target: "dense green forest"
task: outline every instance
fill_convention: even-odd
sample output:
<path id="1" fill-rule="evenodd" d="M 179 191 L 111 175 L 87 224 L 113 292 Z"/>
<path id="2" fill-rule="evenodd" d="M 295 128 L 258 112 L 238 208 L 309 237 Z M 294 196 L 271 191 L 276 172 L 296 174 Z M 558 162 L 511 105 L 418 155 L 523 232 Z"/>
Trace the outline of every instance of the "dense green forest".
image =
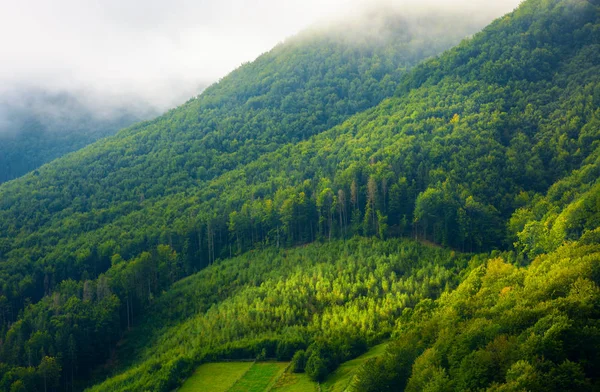
<path id="1" fill-rule="evenodd" d="M 551 187 L 548 192 L 514 214 L 510 223 L 518 237 L 515 247 L 521 255 L 528 255 L 531 262 L 524 266 L 510 258 L 515 253 L 495 255 L 482 265 L 471 267 L 456 290 L 444 293 L 438 301 L 425 300 L 404 312 L 397 322 L 387 354 L 364 365 L 353 388 L 357 391 L 386 391 L 391 390 L 426 391 L 594 391 L 599 390 L 600 314 L 600 189 L 597 182 L 600 177 L 600 157 L 597 151 L 583 167 Z"/>
<path id="2" fill-rule="evenodd" d="M 208 181 L 265 153 L 316 134 L 342 122 L 353 114 L 373 106 L 394 93 L 401 75 L 420 61 L 443 51 L 481 27 L 475 23 L 460 29 L 442 28 L 435 16 L 416 21 L 400 15 L 388 15 L 389 25 L 377 37 L 367 34 L 360 40 L 346 40 L 342 28 L 311 30 L 280 45 L 254 62 L 243 66 L 196 98 L 152 121 L 141 123 L 0 187 L 0 292 L 2 327 L 6 342 L 0 352 L 6 365 L 33 368 L 46 356 L 59 359 L 62 365 L 71 351 L 78 359 L 77 378 L 86 380 L 91 370 L 106 360 L 122 332 L 136 325 L 139 316 L 157 295 L 178 279 L 234 252 L 228 228 L 207 224 L 195 213 L 193 232 L 174 230 L 173 222 L 166 222 L 165 202 L 206 187 Z M 99 281 L 103 300 L 95 309 L 81 304 L 65 311 L 70 317 L 52 334 L 45 323 L 25 322 L 34 305 L 48 310 L 51 298 L 87 297 L 88 289 L 98 286 Z M 70 380 L 68 370 L 64 365 L 60 373 L 63 387 Z M 413 33 L 414 25 L 429 32 L 418 36 Z M 159 224 L 149 216 L 150 211 L 161 216 Z M 191 217 L 180 210 L 175 215 Z"/>
<path id="3" fill-rule="evenodd" d="M 229 359 L 275 357 L 293 361 L 294 368 L 321 382 L 335 367 L 385 339 L 392 339 L 387 355 L 367 363 L 353 386 L 356 391 L 415 390 L 563 391 L 600 389 L 598 313 L 600 197 L 600 7 L 586 0 L 527 0 L 516 10 L 439 56 L 417 64 L 456 43 L 474 26 L 445 29 L 436 14 L 426 18 L 390 17 L 383 39 L 348 40 L 341 29 L 311 32 L 292 39 L 237 70 L 196 98 L 156 119 L 132 127 L 0 187 L 0 315 L 4 337 L 0 349 L 0 386 L 6 390 L 81 389 L 91 377 L 102 382 L 91 390 L 171 391 L 202 362 Z"/>
<path id="4" fill-rule="evenodd" d="M 0 184 L 21 176 L 38 168 L 42 165 L 71 152 L 78 150 L 101 138 L 115 134 L 119 129 L 156 115 L 155 110 L 138 102 L 138 109 L 126 108 L 112 109 L 106 113 L 97 112 L 85 104 L 77 94 L 68 92 L 52 92 L 41 89 L 28 88 L 18 92 L 6 92 L 0 95 Z"/>

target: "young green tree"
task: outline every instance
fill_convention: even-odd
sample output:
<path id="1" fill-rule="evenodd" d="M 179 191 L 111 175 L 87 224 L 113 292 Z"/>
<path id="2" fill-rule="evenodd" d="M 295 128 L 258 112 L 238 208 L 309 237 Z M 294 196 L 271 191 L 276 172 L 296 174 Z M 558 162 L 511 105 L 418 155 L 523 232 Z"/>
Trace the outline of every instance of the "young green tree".
<path id="1" fill-rule="evenodd" d="M 48 392 L 48 388 L 53 389 L 58 386 L 60 378 L 61 371 L 61 367 L 59 363 L 55 357 L 44 356 L 38 368 L 38 372 L 43 380 L 44 392 Z"/>

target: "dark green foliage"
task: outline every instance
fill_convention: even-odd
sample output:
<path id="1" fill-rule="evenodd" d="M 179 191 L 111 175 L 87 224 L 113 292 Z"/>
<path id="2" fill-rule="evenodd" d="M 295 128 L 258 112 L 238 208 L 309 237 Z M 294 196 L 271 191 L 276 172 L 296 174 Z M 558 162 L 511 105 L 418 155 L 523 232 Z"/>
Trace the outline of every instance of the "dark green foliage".
<path id="1" fill-rule="evenodd" d="M 314 381 L 320 382 L 324 381 L 326 376 L 333 370 L 334 370 L 341 361 L 339 359 L 342 355 L 342 348 L 328 342 L 320 340 L 317 340 L 307 349 L 305 371 L 310 378 Z"/>
<path id="2" fill-rule="evenodd" d="M 329 373 L 327 364 L 325 359 L 321 357 L 321 352 L 317 351 L 313 351 L 308 358 L 306 363 L 305 370 L 307 374 L 313 381 L 322 382 Z"/>
<path id="3" fill-rule="evenodd" d="M 293 355 L 291 368 L 294 373 L 303 373 L 305 370 L 307 360 L 306 353 L 304 350 L 299 350 Z"/>
<path id="4" fill-rule="evenodd" d="M 375 358 L 371 359 L 362 366 L 354 380 L 352 387 L 358 391 L 392 391 L 403 390 L 407 383 L 411 375 L 414 361 L 423 351 L 423 343 L 419 340 L 419 335 L 411 331 L 406 333 L 401 340 L 390 343 L 384 357 Z M 414 314 L 413 318 L 417 319 L 422 312 L 429 313 L 429 309 L 432 305 L 431 300 L 425 300 L 416 305 L 415 309 L 411 312 L 407 309 L 404 313 L 403 319 L 406 319 L 408 314 Z"/>
<path id="5" fill-rule="evenodd" d="M 282 340 L 277 343 L 276 352 L 275 351 L 277 361 L 290 361 L 295 357 L 297 353 L 304 351 L 300 349 L 305 347 L 305 343 L 298 340 L 294 341 L 286 340 Z"/>

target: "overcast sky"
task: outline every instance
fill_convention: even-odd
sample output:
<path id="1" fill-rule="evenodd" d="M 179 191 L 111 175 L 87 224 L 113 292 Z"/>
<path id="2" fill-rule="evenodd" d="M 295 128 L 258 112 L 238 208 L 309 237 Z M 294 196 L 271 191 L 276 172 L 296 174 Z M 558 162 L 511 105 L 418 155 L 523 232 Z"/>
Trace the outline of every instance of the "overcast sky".
<path id="1" fill-rule="evenodd" d="M 59 89 L 86 89 L 108 94 L 141 96 L 159 105 L 171 105 L 173 97 L 191 94 L 197 86 L 217 80 L 244 62 L 252 60 L 286 38 L 317 22 L 323 23 L 374 2 L 365 0 L 0 0 L 0 90 L 23 84 Z M 468 8 L 469 12 L 487 12 L 499 16 L 513 9 L 520 0 L 437 0 L 435 6 Z M 403 0 L 384 0 L 389 3 L 403 3 Z M 410 0 L 420 5 L 425 2 Z"/>

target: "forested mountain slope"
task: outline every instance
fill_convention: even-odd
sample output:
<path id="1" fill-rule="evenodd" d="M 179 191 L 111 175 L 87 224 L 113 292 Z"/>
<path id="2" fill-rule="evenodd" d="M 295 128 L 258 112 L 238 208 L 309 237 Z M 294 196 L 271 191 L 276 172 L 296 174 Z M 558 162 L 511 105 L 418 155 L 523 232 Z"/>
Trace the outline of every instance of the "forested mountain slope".
<path id="1" fill-rule="evenodd" d="M 217 256 L 226 256 L 260 244 L 291 244 L 349 234 L 412 234 L 461 249 L 482 249 L 512 244 L 514 238 L 506 234 L 505 225 L 512 212 L 532 200 L 562 176 L 579 167 L 597 146 L 598 58 L 596 9 L 588 2 L 527 2 L 517 12 L 498 21 L 466 43 L 417 69 L 404 79 L 403 86 L 418 82 L 426 85 L 385 101 L 375 108 L 353 117 L 341 125 L 297 145 L 289 144 L 272 153 L 264 154 L 254 162 L 220 176 L 196 191 L 189 190 L 163 199 L 158 203 L 135 206 L 140 209 L 120 219 L 110 228 L 94 232 L 95 243 L 118 241 L 121 256 L 133 254 L 145 238 L 157 238 L 184 253 L 189 264 L 206 264 Z M 524 63 L 538 52 L 556 53 L 544 78 L 525 79 L 521 71 L 502 83 L 484 81 L 498 75 L 497 71 L 481 72 L 507 63 L 506 54 L 516 51 Z M 423 68 L 450 69 L 439 82 L 422 78 Z M 557 27 L 553 30 L 546 29 L 539 39 L 532 39 L 543 23 Z M 473 76 L 459 65 L 470 62 L 474 64 Z M 493 40 L 497 35 L 514 46 L 506 46 Z M 78 244 L 74 240 L 72 251 L 85 245 L 82 238 Z M 86 224 L 93 224 L 94 217 L 88 214 Z M 564 39 L 546 35 L 550 31 Z"/>
<path id="2" fill-rule="evenodd" d="M 591 295 L 597 290 L 596 255 L 598 203 L 596 193 L 600 103 L 600 23 L 598 6 L 584 0 L 530 0 L 455 48 L 400 77 L 395 66 L 378 80 L 358 66 L 367 60 L 369 70 L 384 54 L 363 57 L 358 49 L 355 77 L 366 97 L 392 83 L 397 95 L 355 115 L 340 101 L 325 112 L 338 120 L 308 121 L 329 98 L 309 99 L 307 113 L 282 105 L 288 95 L 273 89 L 259 99 L 249 98 L 224 80 L 193 101 L 153 122 L 142 124 L 46 167 L 41 172 L 0 187 L 2 250 L 6 318 L 28 298 L 52 293 L 26 309 L 7 332 L 2 349 L 6 389 L 17 380 L 35 385 L 44 370 L 61 363 L 60 385 L 70 386 L 71 372 L 83 375 L 107 356 L 122 328 L 144 322 L 145 333 L 128 335 L 145 347 L 132 357 L 121 355 L 117 374 L 97 390 L 171 390 L 204 358 L 272 352 L 289 340 L 290 352 L 306 346 L 307 370 L 316 380 L 366 345 L 391 335 L 410 343 L 413 331 L 402 323 L 426 325 L 403 309 L 429 297 L 420 307 L 436 321 L 436 305 L 460 316 L 445 319 L 447 329 L 461 330 L 493 304 L 497 282 L 472 283 L 467 277 L 458 291 L 434 304 L 431 300 L 462 280 L 461 271 L 479 276 L 494 268 L 507 271 L 509 286 L 524 292 L 523 312 L 514 324 L 501 309 L 491 315 L 502 327 L 460 345 L 464 352 L 450 355 L 446 343 L 436 346 L 442 352 L 419 360 L 425 372 L 410 388 L 421 389 L 430 374 L 441 380 L 437 390 L 500 388 L 519 378 L 519 372 L 507 373 L 519 359 L 540 379 L 555 371 L 558 378 L 577 373 L 583 389 L 595 384 L 596 360 L 561 352 L 562 335 L 548 341 L 559 355 L 552 357 L 521 342 L 532 333 L 545 334 L 557 319 L 585 329 L 582 336 L 594 347 L 596 310 L 580 313 L 568 288 L 579 280 Z M 305 268 L 289 284 L 267 272 L 287 274 L 268 262 L 284 255 L 282 248 L 318 240 L 332 240 L 331 246 L 347 246 L 339 240 L 358 235 L 382 237 L 409 235 L 464 251 L 510 250 L 516 242 L 515 253 L 494 254 L 504 259 L 486 266 L 480 256 L 467 266 L 464 256 L 444 250 L 431 266 L 427 256 L 386 264 L 385 257 L 404 259 L 400 248 L 381 251 L 375 243 L 364 246 L 356 239 L 347 259 L 343 251 L 311 245 L 305 261 L 296 249 L 289 268 Z M 375 366 L 390 377 L 380 385 L 406 385 L 413 362 L 440 337 L 434 332 L 415 338 L 421 343 Z M 496 347 L 481 373 L 461 374 L 474 366 L 458 359 L 495 339 L 496 333 L 518 341 L 505 351 L 511 355 L 494 374 Z M 265 248 L 252 263 L 254 252 L 209 268 L 189 281 L 217 273 L 216 285 L 200 282 L 161 297 L 161 292 L 181 277 L 216 261 L 257 248 Z M 232 89 L 227 101 L 239 96 L 246 107 L 216 116 L 225 104 L 210 106 L 218 89 Z M 198 298 L 198 307 L 157 305 L 168 298 Z M 528 329 L 563 302 L 565 311 L 536 330 Z M 291 114 L 285 128 L 271 133 L 268 123 L 281 120 L 281 111 Z M 364 257 L 347 270 L 350 283 L 342 281 L 345 264 L 362 251 Z M 299 292 L 306 278 L 306 301 L 295 305 L 292 293 Z M 215 113 L 214 128 L 196 115 L 204 110 Z M 549 286 L 531 286 L 519 278 L 530 275 Z M 555 276 L 566 275 L 560 292 L 550 285 Z M 162 334 L 160 321 L 181 322 Z M 522 270 L 502 263 L 525 265 L 537 256 L 533 266 Z M 353 325 L 349 314 L 362 313 L 360 325 Z M 368 248 L 382 260 L 368 264 Z M 398 59 L 394 45 L 405 45 L 395 40 L 387 55 Z M 333 72 L 330 87 L 345 84 Z M 247 315 L 227 326 L 233 312 Z M 244 77 L 243 67 L 229 77 Z M 462 292 L 468 305 L 456 304 Z M 145 309 L 155 310 L 145 319 L 140 313 Z M 561 271 L 573 259 L 573 271 Z M 221 270 L 230 264 L 232 277 Z"/>
<path id="3" fill-rule="evenodd" d="M 290 244 L 357 233 L 382 236 L 405 233 L 464 249 L 510 247 L 516 240 L 518 253 L 480 268 L 473 274 L 490 274 L 478 298 L 469 280 L 463 283 L 468 301 L 482 300 L 471 312 L 449 320 L 447 330 L 461 331 L 463 326 L 476 330 L 492 294 L 502 282 L 493 280 L 497 269 L 517 276 L 507 280 L 516 290 L 521 276 L 535 276 L 536 286 L 529 283 L 517 288 L 534 302 L 522 303 L 525 320 L 517 325 L 499 308 L 484 339 L 466 341 L 459 354 L 433 354 L 423 359 L 423 375 L 417 367 L 410 389 L 422 390 L 434 375 L 439 384 L 428 386 L 434 390 L 474 390 L 481 387 L 512 391 L 515 385 L 535 390 L 588 389 L 596 385 L 597 360 L 570 348 L 565 334 L 546 341 L 557 347 L 554 358 L 522 342 L 529 334 L 559 329 L 559 322 L 571 323 L 581 338 L 594 348 L 597 312 L 577 310 L 580 283 L 591 293 L 597 292 L 597 249 L 592 244 L 597 243 L 596 163 L 598 147 L 599 68 L 600 62 L 598 7 L 586 1 L 527 1 L 514 13 L 501 19 L 469 41 L 410 73 L 402 82 L 396 97 L 352 118 L 340 126 L 301 143 L 265 155 L 244 168 L 226 173 L 196 195 L 169 199 L 163 211 L 181 211 L 175 220 L 191 240 L 200 229 L 209 234 L 206 247 L 210 260 L 212 231 L 229 233 L 229 240 L 215 241 L 222 251 L 237 252 L 261 244 Z M 140 358 L 180 350 L 182 362 L 174 362 L 164 369 L 150 366 L 152 359 L 137 365 L 99 387 L 137 385 L 135 381 L 177 383 L 177 377 L 202 356 L 186 349 L 180 334 L 168 332 Z M 423 342 L 405 350 L 378 365 L 381 372 L 357 389 L 373 384 L 376 391 L 406 385 L 413 363 L 402 358 L 417 358 L 432 340 L 426 335 Z M 308 338 L 315 345 L 311 351 L 316 378 L 340 360 L 333 353 L 345 352 L 343 343 L 322 349 L 316 332 Z M 505 262 L 523 264 L 543 252 L 554 252 L 528 269 L 516 269 Z M 180 328 L 201 334 L 211 331 L 191 320 Z M 564 302 L 566 315 L 550 316 L 553 308 Z M 505 338 L 516 342 L 503 349 L 491 344 L 496 337 L 500 346 Z M 403 342 L 412 342 L 411 336 L 401 328 L 396 332 Z M 522 370 L 529 372 L 531 380 L 518 380 Z M 439 305 L 453 312 L 454 300 Z M 583 195 L 572 205 L 562 210 L 580 191 Z M 561 226 L 547 223 L 556 215 Z M 581 306 L 595 302 L 592 293 Z M 500 348 L 508 357 L 493 357 Z M 554 286 L 557 274 L 566 276 Z M 564 379 L 576 380 L 569 388 Z M 253 348 L 249 342 L 241 350 Z"/>
<path id="4" fill-rule="evenodd" d="M 363 26 L 352 26 L 359 33 L 370 29 L 369 19 L 378 26 L 376 33 L 346 37 L 347 26 L 329 29 L 315 29 L 287 41 L 250 64 L 246 64 L 192 100 L 154 120 L 139 124 L 0 187 L 0 311 L 5 339 L 0 351 L 6 390 L 18 378 L 30 387 L 41 383 L 42 370 L 58 364 L 61 388 L 70 388 L 74 379 L 86 380 L 92 368 L 106 360 L 123 330 L 137 324 L 141 312 L 171 283 L 217 259 L 241 250 L 226 246 L 230 237 L 226 227 L 199 224 L 191 237 L 178 233 L 163 206 L 205 187 L 208 182 L 263 155 L 326 130 L 393 94 L 402 75 L 424 58 L 439 54 L 482 26 L 480 21 L 457 25 L 458 15 L 400 15 L 389 13 L 370 16 Z M 179 209 L 174 216 L 191 216 Z M 155 222 L 153 214 L 159 213 L 161 222 Z M 281 231 L 282 245 L 288 242 Z"/>
<path id="5" fill-rule="evenodd" d="M 553 185 L 547 193 L 514 214 L 511 227 L 526 217 L 527 227 L 538 227 L 533 210 L 548 230 L 529 238 L 530 229 L 518 228 L 520 252 L 496 252 L 475 257 L 421 245 L 409 241 L 356 239 L 284 250 L 254 251 L 208 268 L 177 283 L 156 302 L 140 328 L 129 335 L 127 344 L 120 348 L 122 367 L 130 369 L 91 390 L 170 390 L 199 363 L 225 359 L 242 359 L 265 356 L 287 361 L 294 354 L 293 366 L 303 366 L 313 379 L 322 381 L 340 362 L 360 354 L 365 348 L 391 336 L 392 341 L 385 356 L 367 362 L 352 384 L 352 391 L 458 391 L 471 390 L 504 391 L 597 391 L 600 365 L 599 313 L 597 305 L 600 293 L 599 186 L 600 161 L 597 150 L 580 169 Z M 539 254 L 528 267 L 520 266 L 525 244 L 536 244 Z"/>
<path id="6" fill-rule="evenodd" d="M 18 92 L 8 91 L 0 94 L 0 183 L 19 177 L 57 158 L 86 146 L 103 137 L 114 135 L 117 131 L 134 123 L 156 116 L 155 110 L 141 102 L 128 102 L 127 106 L 120 108 L 101 109 L 87 106 L 82 97 L 70 92 L 53 92 L 42 89 L 22 88 Z"/>
<path id="7" fill-rule="evenodd" d="M 457 42 L 473 28 L 443 30 L 428 37 L 413 37 L 411 24 L 398 16 L 385 39 L 370 41 L 368 34 L 364 42 L 348 42 L 337 36 L 336 30 L 294 38 L 261 57 L 255 62 L 242 67 L 206 91 L 199 97 L 153 121 L 136 125 L 114 137 L 97 143 L 78 153 L 53 163 L 39 172 L 0 188 L 2 251 L 0 258 L 7 259 L 11 250 L 26 248 L 33 259 L 52 249 L 66 236 L 79 236 L 105 226 L 130 212 L 159 201 L 166 195 L 192 191 L 220 173 L 250 161 L 267 151 L 277 149 L 282 143 L 296 141 L 329 128 L 359 111 L 374 105 L 393 92 L 400 76 L 407 68 Z M 438 23 L 435 18 L 421 22 L 421 30 Z M 65 276 L 56 276 L 54 280 L 59 281 Z"/>

